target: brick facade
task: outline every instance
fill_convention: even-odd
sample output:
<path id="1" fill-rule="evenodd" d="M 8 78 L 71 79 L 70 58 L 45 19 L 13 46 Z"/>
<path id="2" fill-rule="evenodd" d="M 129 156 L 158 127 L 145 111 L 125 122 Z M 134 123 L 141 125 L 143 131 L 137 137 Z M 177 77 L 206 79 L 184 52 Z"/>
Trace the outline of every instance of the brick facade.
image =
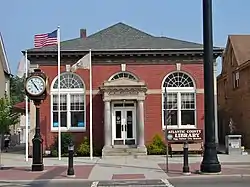
<path id="1" fill-rule="evenodd" d="M 136 62 L 132 64 L 126 64 L 126 70 L 134 74 L 141 80 L 145 81 L 148 89 L 148 94 L 147 94 L 144 106 L 145 118 L 145 142 L 146 144 L 151 141 L 153 137 L 157 134 L 163 135 L 162 128 L 162 101 L 161 88 L 164 77 L 168 74 L 176 70 L 176 63 L 169 63 L 149 64 L 151 63 L 144 64 Z M 121 64 L 113 64 L 109 65 L 105 64 L 97 64 L 93 63 L 92 71 L 93 75 L 93 94 L 94 92 L 93 101 L 93 139 L 95 146 L 102 147 L 104 139 L 104 118 L 103 114 L 104 108 L 104 104 L 102 99 L 102 95 L 98 91 L 100 86 L 114 74 L 121 71 Z M 50 95 L 41 106 L 41 131 L 45 148 L 48 149 L 54 141 L 54 137 L 58 134 L 51 132 L 51 120 Z M 195 80 L 196 89 L 203 90 L 203 65 L 201 60 L 196 62 L 188 63 L 186 62 L 181 64 L 181 68 L 180 70 L 190 75 Z M 196 93 L 197 127 L 199 128 L 203 128 L 204 120 L 204 100 L 203 91 Z M 78 143 L 81 142 L 84 136 L 89 136 L 89 94 L 86 97 L 86 124 L 87 128 L 86 132 L 74 132 L 75 139 Z M 40 67 L 49 77 L 50 85 L 57 74 L 57 65 L 40 65 Z M 85 84 L 87 90 L 89 90 L 89 70 L 77 70 L 76 74 L 80 75 Z M 65 64 L 61 69 L 63 73 L 65 70 Z"/>
<path id="2" fill-rule="evenodd" d="M 120 22 L 88 36 L 86 30 L 80 30 L 80 37 L 65 41 L 60 45 L 61 67 L 61 73 L 68 71 L 71 66 L 80 61 L 87 55 L 92 58 L 93 118 L 93 142 L 95 147 L 102 148 L 102 155 L 109 156 L 124 149 L 127 155 L 129 150 L 140 156 L 147 154 L 146 146 L 156 134 L 163 136 L 164 122 L 162 93 L 166 90 L 167 105 L 164 105 L 170 128 L 203 128 L 204 122 L 204 91 L 203 68 L 203 45 L 197 43 L 160 36 L 155 36 Z M 84 136 L 89 136 L 90 127 L 89 110 L 90 106 L 89 83 L 89 70 L 78 69 L 74 74 L 63 74 L 68 77 L 72 76 L 83 80 L 84 86 L 80 82 L 77 96 L 70 86 L 64 89 L 64 121 L 64 131 L 72 130 L 78 144 L 82 141 Z M 57 133 L 57 106 L 58 98 L 56 89 L 51 89 L 52 97 L 48 96 L 41 106 L 41 128 L 45 149 L 49 149 Z M 57 65 L 58 45 L 47 45 L 40 48 L 28 49 L 27 54 L 32 66 L 37 66 L 48 75 L 51 84 L 57 74 Z M 111 76 L 122 71 L 127 72 L 127 76 L 113 80 L 108 80 Z M 214 46 L 214 60 L 222 54 L 222 49 Z M 31 122 L 30 145 L 34 132 L 34 124 Z M 78 111 L 71 111 L 71 106 L 78 102 Z M 54 100 L 55 115 L 51 116 L 51 104 Z M 31 121 L 34 120 L 34 105 L 31 109 Z M 85 107 L 86 118 L 82 120 L 83 116 L 83 102 Z M 78 101 L 71 102 L 76 96 Z M 65 84 L 73 85 L 71 81 Z M 164 85 L 164 91 L 162 85 L 165 80 Z M 53 117 L 53 128 L 51 125 Z M 67 118 L 67 128 L 65 123 Z M 84 91 L 85 96 L 81 95 Z M 115 105 L 116 100 L 119 104 Z"/>

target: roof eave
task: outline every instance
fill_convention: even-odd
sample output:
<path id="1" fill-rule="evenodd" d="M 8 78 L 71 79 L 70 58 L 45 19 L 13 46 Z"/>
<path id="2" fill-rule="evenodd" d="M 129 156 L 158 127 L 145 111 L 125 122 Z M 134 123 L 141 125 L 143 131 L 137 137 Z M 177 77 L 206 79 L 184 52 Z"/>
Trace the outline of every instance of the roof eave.
<path id="1" fill-rule="evenodd" d="M 203 53 L 203 48 L 184 48 L 180 49 L 91 49 L 92 52 L 190 52 Z M 37 53 L 37 54 L 50 53 L 54 53 L 58 51 L 54 50 L 40 51 L 31 50 L 27 50 L 28 53 L 32 54 Z M 91 50 L 89 50 L 62 50 L 62 52 L 87 52 Z M 224 48 L 222 48 L 214 47 L 213 51 L 218 53 L 222 53 L 224 50 Z M 25 54 L 25 51 L 22 51 L 23 54 Z"/>

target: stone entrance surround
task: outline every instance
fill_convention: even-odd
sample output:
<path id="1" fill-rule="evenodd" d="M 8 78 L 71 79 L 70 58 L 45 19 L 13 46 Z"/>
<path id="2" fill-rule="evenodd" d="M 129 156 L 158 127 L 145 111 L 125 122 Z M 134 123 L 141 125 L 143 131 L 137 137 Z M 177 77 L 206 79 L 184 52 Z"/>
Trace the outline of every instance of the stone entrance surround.
<path id="1" fill-rule="evenodd" d="M 140 155 L 144 155 L 148 153 L 145 146 L 144 133 L 144 104 L 147 88 L 145 82 L 123 78 L 124 79 L 120 79 L 109 81 L 105 81 L 100 89 L 102 91 L 104 104 L 104 145 L 102 153 L 103 156 L 113 156 L 131 154 Z M 136 110 L 137 108 L 136 119 L 136 132 L 137 144 L 135 147 L 123 146 L 116 146 L 112 145 L 112 111 L 111 102 L 114 101 L 137 101 Z"/>

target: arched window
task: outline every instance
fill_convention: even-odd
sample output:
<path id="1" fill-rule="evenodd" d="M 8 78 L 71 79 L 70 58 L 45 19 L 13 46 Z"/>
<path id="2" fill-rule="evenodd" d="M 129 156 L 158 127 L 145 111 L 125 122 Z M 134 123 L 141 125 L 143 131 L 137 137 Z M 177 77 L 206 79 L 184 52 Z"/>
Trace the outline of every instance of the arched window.
<path id="1" fill-rule="evenodd" d="M 162 114 L 163 118 L 162 120 L 163 128 L 167 127 L 168 128 L 196 128 L 196 106 L 195 84 L 191 77 L 185 73 L 181 72 L 174 72 L 165 77 L 162 84 Z"/>
<path id="2" fill-rule="evenodd" d="M 80 77 L 76 74 L 67 72 L 61 74 L 60 79 L 60 100 L 61 130 L 64 131 L 86 131 L 85 108 L 85 89 L 84 84 Z M 53 81 L 51 87 L 51 116 L 52 130 L 58 130 L 58 99 L 59 101 L 58 92 L 58 76 Z"/>
<path id="3" fill-rule="evenodd" d="M 138 80 L 138 78 L 134 75 L 128 72 L 121 72 L 117 73 L 115 75 L 111 76 L 112 77 L 108 80 L 126 79 L 134 80 Z"/>
<path id="4" fill-rule="evenodd" d="M 188 75 L 181 72 L 176 72 L 174 73 L 173 73 L 166 77 L 166 78 L 164 82 L 164 87 L 194 87 L 194 84 L 192 80 Z"/>

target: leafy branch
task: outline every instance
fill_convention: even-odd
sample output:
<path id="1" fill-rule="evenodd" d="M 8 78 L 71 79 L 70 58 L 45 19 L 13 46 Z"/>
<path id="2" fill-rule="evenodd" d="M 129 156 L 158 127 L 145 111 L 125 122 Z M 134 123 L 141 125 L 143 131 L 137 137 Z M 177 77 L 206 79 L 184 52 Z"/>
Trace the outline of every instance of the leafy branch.
<path id="1" fill-rule="evenodd" d="M 2 134 L 8 131 L 10 126 L 12 125 L 16 125 L 20 120 L 20 114 L 14 111 L 13 109 L 13 105 L 11 101 L 5 98 L 1 98 L 0 101 L 0 133 Z"/>

